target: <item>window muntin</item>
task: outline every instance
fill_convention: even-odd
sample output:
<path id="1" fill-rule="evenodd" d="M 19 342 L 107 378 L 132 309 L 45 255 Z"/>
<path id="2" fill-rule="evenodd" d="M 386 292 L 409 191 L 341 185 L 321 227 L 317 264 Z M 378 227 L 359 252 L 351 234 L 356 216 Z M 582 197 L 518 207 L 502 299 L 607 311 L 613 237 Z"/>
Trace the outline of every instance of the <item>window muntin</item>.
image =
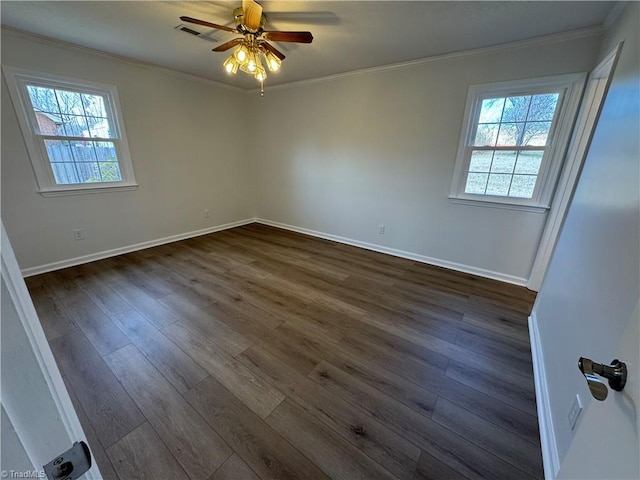
<path id="1" fill-rule="evenodd" d="M 577 109 L 584 80 L 584 73 L 544 78 L 475 86 L 470 87 L 453 183 L 450 198 L 455 201 L 490 204 L 495 206 L 506 205 L 544 210 L 548 205 Z"/>
<path id="2" fill-rule="evenodd" d="M 42 195 L 101 191 L 106 188 L 131 188 L 136 186 L 118 107 L 117 91 L 113 86 L 43 74 L 4 67 L 8 86 L 14 100 L 20 123 Z"/>

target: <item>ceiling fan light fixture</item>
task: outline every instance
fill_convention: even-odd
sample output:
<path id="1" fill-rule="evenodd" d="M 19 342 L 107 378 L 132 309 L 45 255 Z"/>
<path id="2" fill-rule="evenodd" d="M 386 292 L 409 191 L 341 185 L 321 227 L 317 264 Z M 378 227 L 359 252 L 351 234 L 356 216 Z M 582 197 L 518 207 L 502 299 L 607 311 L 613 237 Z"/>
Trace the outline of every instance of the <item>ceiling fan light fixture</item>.
<path id="1" fill-rule="evenodd" d="M 247 46 L 243 43 L 234 53 L 234 55 L 238 62 L 242 63 L 246 61 L 249 54 L 249 50 Z"/>
<path id="2" fill-rule="evenodd" d="M 239 64 L 234 55 L 232 55 L 227 58 L 223 64 L 223 66 L 226 72 L 230 74 L 236 74 L 238 70 L 239 66 Z"/>
<path id="3" fill-rule="evenodd" d="M 278 70 L 280 68 L 282 61 L 270 51 L 266 51 L 264 55 L 267 62 L 267 65 L 270 71 L 274 72 Z"/>
<path id="4" fill-rule="evenodd" d="M 266 71 L 263 66 L 259 66 L 256 71 L 256 72 L 254 76 L 259 82 L 263 82 L 267 77 Z"/>
<path id="5" fill-rule="evenodd" d="M 247 68 L 250 73 L 252 73 L 256 72 L 257 68 L 258 68 L 259 58 L 255 53 L 254 51 L 251 51 L 248 56 L 247 63 Z"/>
<path id="6" fill-rule="evenodd" d="M 186 16 L 179 17 L 182 21 L 232 33 L 241 36 L 222 43 L 211 50 L 215 52 L 225 52 L 235 48 L 233 52 L 223 63 L 224 70 L 229 74 L 235 74 L 239 70 L 252 76 L 261 83 L 261 95 L 264 91 L 264 81 L 267 77 L 267 69 L 271 72 L 277 72 L 286 56 L 269 42 L 311 43 L 313 39 L 311 32 L 297 31 L 285 31 L 265 30 L 267 20 L 261 5 L 254 0 L 242 0 L 242 6 L 234 9 L 233 14 L 236 28 Z M 197 33 L 194 29 L 191 33 Z"/>

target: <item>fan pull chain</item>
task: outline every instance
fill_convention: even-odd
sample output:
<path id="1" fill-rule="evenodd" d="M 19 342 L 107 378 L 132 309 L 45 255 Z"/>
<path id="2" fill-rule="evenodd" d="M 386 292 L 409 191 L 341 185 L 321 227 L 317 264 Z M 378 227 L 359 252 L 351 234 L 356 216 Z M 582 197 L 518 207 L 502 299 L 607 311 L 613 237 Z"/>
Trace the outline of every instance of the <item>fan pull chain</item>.
<path id="1" fill-rule="evenodd" d="M 260 95 L 262 98 L 264 95 L 264 82 L 262 81 L 260 82 L 261 86 L 261 90 Z"/>

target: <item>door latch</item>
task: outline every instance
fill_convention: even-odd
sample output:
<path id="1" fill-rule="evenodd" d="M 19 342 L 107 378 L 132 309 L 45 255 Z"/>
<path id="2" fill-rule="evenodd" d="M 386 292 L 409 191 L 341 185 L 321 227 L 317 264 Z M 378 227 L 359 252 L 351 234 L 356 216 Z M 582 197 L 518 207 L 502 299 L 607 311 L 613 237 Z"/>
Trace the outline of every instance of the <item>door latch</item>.
<path id="1" fill-rule="evenodd" d="M 623 390 L 626 383 L 627 375 L 627 371 L 626 364 L 615 358 L 610 365 L 599 364 L 587 358 L 581 357 L 578 362 L 578 368 L 585 377 L 587 381 L 590 392 L 595 399 L 602 401 L 607 399 L 608 391 L 606 386 L 597 375 L 606 378 L 610 387 L 614 390 L 619 391 Z"/>
<path id="2" fill-rule="evenodd" d="M 89 448 L 84 441 L 74 443 L 70 449 L 63 453 L 47 464 L 43 466 L 46 475 L 49 480 L 76 480 L 91 468 L 91 454 Z"/>

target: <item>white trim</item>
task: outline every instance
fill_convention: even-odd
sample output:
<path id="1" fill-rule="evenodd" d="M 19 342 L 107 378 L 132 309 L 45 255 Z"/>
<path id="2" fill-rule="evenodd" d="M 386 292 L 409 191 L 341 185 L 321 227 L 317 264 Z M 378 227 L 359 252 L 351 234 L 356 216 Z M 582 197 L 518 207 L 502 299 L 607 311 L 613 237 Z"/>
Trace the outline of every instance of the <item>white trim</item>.
<path id="1" fill-rule="evenodd" d="M 605 19 L 602 25 L 607 32 L 611 27 L 618 19 L 626 7 L 630 2 L 628 1 L 617 1 L 612 9 Z"/>
<path id="2" fill-rule="evenodd" d="M 498 272 L 431 257 L 373 244 L 326 233 L 260 218 L 249 218 L 243 220 L 189 232 L 174 235 L 82 256 L 29 268 L 22 270 L 23 277 L 27 277 L 107 258 L 161 245 L 191 238 L 245 225 L 252 223 L 258 223 L 333 241 L 419 262 L 496 280 L 521 286 L 526 285 L 527 279 Z"/>
<path id="3" fill-rule="evenodd" d="M 49 389 L 53 401 L 60 415 L 60 419 L 70 438 L 78 441 L 83 440 L 88 443 L 87 440 L 49 346 L 25 283 L 20 275 L 20 271 L 3 224 L 1 228 L 1 255 L 2 277 L 5 281 L 6 286 L 40 369 Z M 96 480 L 102 478 L 97 464 L 93 461 L 93 466 L 85 475 L 88 480 Z M 31 452 L 26 451 L 33 465 L 39 465 L 38 458 L 32 458 Z M 61 449 L 66 444 L 62 442 Z"/>
<path id="4" fill-rule="evenodd" d="M 101 184 L 101 186 L 85 187 L 84 186 L 72 189 L 66 189 L 62 188 L 58 189 L 49 189 L 38 191 L 44 197 L 54 197 L 61 196 L 78 195 L 115 192 L 122 191 L 130 191 L 137 190 L 139 185 L 136 183 L 123 185 L 119 183 L 116 185 Z"/>
<path id="5" fill-rule="evenodd" d="M 622 46 L 621 41 L 598 65 L 591 73 L 585 90 L 580 111 L 577 118 L 558 183 L 539 244 L 526 288 L 536 291 L 540 290 L 546 272 L 578 181 L 598 120 Z M 604 87 L 593 82 L 605 81 Z"/>
<path id="6" fill-rule="evenodd" d="M 328 82 L 342 79 L 348 77 L 408 68 L 414 67 L 436 62 L 445 61 L 457 58 L 479 55 L 484 55 L 499 52 L 504 50 L 519 49 L 598 36 L 602 35 L 604 31 L 603 26 L 593 26 L 564 32 L 536 37 L 528 39 L 500 44 L 491 46 L 432 56 L 420 59 L 360 69 L 321 77 L 273 85 L 269 85 L 268 90 L 273 91 L 301 87 L 312 84 Z M 259 93 L 260 89 L 244 90 L 251 94 Z"/>
<path id="7" fill-rule="evenodd" d="M 484 196 L 480 199 L 474 199 L 460 198 L 453 196 L 449 196 L 450 203 L 467 205 L 479 207 L 485 207 L 505 209 L 529 212 L 534 213 L 545 213 L 549 210 L 549 206 L 523 205 L 493 201 L 489 200 L 495 197 L 488 196 Z"/>
<path id="8" fill-rule="evenodd" d="M 244 225 L 255 222 L 254 218 L 247 219 L 189 232 L 178 234 L 157 239 L 108 250 L 60 261 L 29 268 L 22 270 L 22 276 L 27 277 L 82 264 L 132 252 L 148 248 L 191 238 L 216 232 Z"/>
<path id="9" fill-rule="evenodd" d="M 489 270 L 431 257 L 361 241 L 326 233 L 282 223 L 256 217 L 255 222 L 270 226 L 329 240 L 378 252 L 423 263 L 496 280 L 521 286 L 526 285 L 527 279 Z"/>
<path id="10" fill-rule="evenodd" d="M 543 352 L 540 338 L 535 310 L 533 310 L 528 320 L 532 358 L 536 397 L 536 401 L 545 480 L 555 480 L 560 468 L 560 464 L 553 424 L 544 361 Z"/>

